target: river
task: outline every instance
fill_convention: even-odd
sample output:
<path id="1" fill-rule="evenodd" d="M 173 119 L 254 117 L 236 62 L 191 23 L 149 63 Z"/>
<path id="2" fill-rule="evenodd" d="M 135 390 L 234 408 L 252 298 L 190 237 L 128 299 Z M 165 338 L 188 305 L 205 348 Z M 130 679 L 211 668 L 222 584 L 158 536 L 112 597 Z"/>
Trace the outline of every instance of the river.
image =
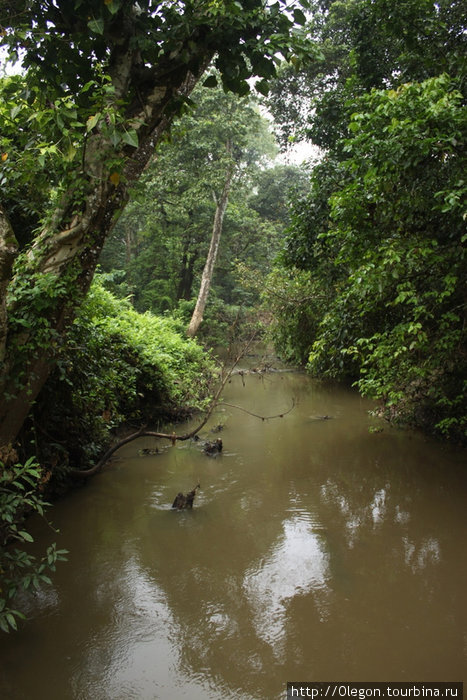
<path id="1" fill-rule="evenodd" d="M 286 698 L 286 681 L 467 681 L 467 475 L 464 452 L 410 432 L 397 431 L 367 413 L 373 404 L 341 385 L 318 382 L 299 372 L 234 375 L 223 399 L 250 411 L 221 405 L 202 433 L 204 439 L 222 438 L 224 449 L 216 459 L 204 454 L 201 442 L 158 444 L 159 454 L 142 454 L 142 449 L 154 450 L 157 442 L 147 437 L 126 445 L 102 473 L 58 502 L 49 514 L 60 535 L 39 522 L 34 525 L 36 544 L 40 549 L 52 541 L 69 550 L 69 562 L 59 564 L 52 584 L 23 602 L 29 618 L 18 633 L 0 637 L 0 698 L 7 700 L 156 700 L 242 700 Z M 170 506 L 177 491 L 188 491 L 199 482 L 201 486 L 192 511 L 172 511 Z M 295 403 L 285 417 L 261 420 L 250 413 L 267 416 L 285 413 Z M 212 434 L 211 429 L 222 424 L 222 432 Z"/>

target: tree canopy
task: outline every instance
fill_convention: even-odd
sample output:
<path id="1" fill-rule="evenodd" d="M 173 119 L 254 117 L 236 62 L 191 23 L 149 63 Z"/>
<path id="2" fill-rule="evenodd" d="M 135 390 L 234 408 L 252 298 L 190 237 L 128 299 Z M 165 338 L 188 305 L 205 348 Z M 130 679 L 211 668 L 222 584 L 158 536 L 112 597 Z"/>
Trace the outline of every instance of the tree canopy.
<path id="1" fill-rule="evenodd" d="M 136 309 L 158 311 L 175 310 L 180 300 L 190 302 L 196 295 L 203 266 L 207 258 L 216 213 L 227 183 L 230 191 L 212 283 L 226 304 L 238 304 L 245 300 L 245 293 L 241 291 L 235 271 L 237 261 L 249 261 L 266 274 L 269 267 L 287 216 L 285 201 L 287 189 L 297 174 L 297 168 L 269 168 L 277 150 L 267 120 L 260 115 L 257 102 L 248 96 L 242 98 L 217 88 L 198 86 L 192 95 L 195 106 L 177 119 L 172 126 L 170 139 L 162 143 L 140 182 L 137 195 L 130 202 L 103 251 L 101 263 L 106 272 L 112 272 L 112 287 L 132 296 Z M 276 187 L 274 200 L 266 189 Z M 283 180 L 275 182 L 281 173 Z M 182 306 L 188 311 L 188 303 Z"/>
<path id="2" fill-rule="evenodd" d="M 269 102 L 282 142 L 305 138 L 325 149 L 333 149 L 347 133 L 347 125 L 353 110 L 353 98 L 373 89 L 391 89 L 410 81 L 419 82 L 444 73 L 454 76 L 465 75 L 465 11 L 461 0 L 407 0 L 393 4 L 388 0 L 332 0 L 328 1 L 314 0 L 310 3 L 310 11 L 307 29 L 315 43 L 314 60 L 295 61 L 281 67 L 279 76 L 270 89 Z"/>

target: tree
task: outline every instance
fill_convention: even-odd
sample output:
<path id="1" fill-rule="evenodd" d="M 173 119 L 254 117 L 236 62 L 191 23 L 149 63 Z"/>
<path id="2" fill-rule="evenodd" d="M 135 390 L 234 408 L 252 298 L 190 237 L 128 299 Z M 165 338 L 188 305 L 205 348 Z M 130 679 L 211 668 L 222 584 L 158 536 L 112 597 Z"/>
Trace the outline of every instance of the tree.
<path id="1" fill-rule="evenodd" d="M 201 135 L 208 130 L 209 142 L 204 150 L 203 159 L 215 208 L 210 245 L 201 277 L 200 287 L 195 307 L 187 331 L 188 337 L 193 337 L 201 324 L 208 297 L 218 253 L 224 218 L 231 190 L 237 180 L 242 181 L 251 167 L 258 167 L 262 154 L 257 147 L 258 136 L 266 131 L 266 124 L 252 104 L 218 92 L 205 97 L 202 107 L 196 117 L 196 128 L 191 129 L 191 137 L 200 145 Z M 269 151 L 273 150 L 269 142 Z"/>
<path id="2" fill-rule="evenodd" d="M 202 274 L 200 288 L 196 304 L 187 331 L 188 337 L 194 337 L 203 319 L 203 316 L 207 301 L 219 247 L 225 213 L 227 206 L 234 173 L 234 163 L 230 162 L 225 174 L 225 180 L 223 188 L 219 198 L 213 193 L 214 200 L 216 205 L 210 245 L 205 265 Z M 226 152 L 232 157 L 232 145 L 229 140 L 226 145 Z"/>
<path id="3" fill-rule="evenodd" d="M 1 134 L 2 204 L 0 219 L 0 285 L 1 301 L 0 446 L 15 441 L 32 404 L 36 399 L 60 353 L 63 337 L 79 302 L 89 288 L 102 246 L 127 200 L 131 186 L 138 180 L 155 149 L 210 62 L 214 60 L 225 88 L 246 94 L 250 75 L 273 77 L 278 53 L 290 54 L 294 22 L 303 23 L 303 13 L 286 14 L 283 0 L 269 6 L 259 0 L 164 0 L 158 4 L 112 0 L 98 6 L 90 0 L 33 0 L 15 0 L 1 11 L 1 44 L 8 47 L 13 57 L 21 54 L 26 77 L 2 81 L 1 115 L 6 128 Z M 19 192 L 23 202 L 18 213 L 14 207 Z"/>
<path id="4" fill-rule="evenodd" d="M 274 116 L 278 131 L 284 146 L 291 140 L 308 139 L 323 149 L 335 149 L 341 139 L 347 135 L 347 126 L 355 98 L 371 89 L 393 88 L 410 81 L 422 81 L 445 72 L 453 76 L 465 72 L 465 10 L 461 0 L 406 0 L 396 3 L 385 0 L 332 0 L 328 2 L 313 0 L 307 28 L 315 42 L 314 60 L 284 64 L 277 80 L 273 81 L 267 103 Z"/>
<path id="5" fill-rule="evenodd" d="M 462 96 L 456 89 L 456 83 L 445 75 L 422 82 L 405 85 L 395 91 L 375 91 L 361 100 L 349 126 L 353 136 L 344 146 L 350 157 L 346 164 L 347 183 L 331 197 L 331 226 L 326 238 L 338 248 L 336 264 L 345 271 L 348 280 L 341 285 L 335 301 L 325 319 L 310 361 L 318 366 L 323 360 L 329 369 L 339 357 L 351 356 L 359 369 L 359 388 L 365 393 L 384 400 L 398 415 L 414 420 L 417 424 L 455 436 L 465 436 L 466 394 L 463 384 L 467 362 L 465 351 L 465 281 L 467 272 L 465 254 L 465 160 L 463 148 L 467 134 L 467 124 Z M 344 341 L 336 337 L 343 310 L 356 320 L 347 325 L 348 334 Z"/>
<path id="6" fill-rule="evenodd" d="M 292 197 L 296 199 L 308 191 L 309 175 L 306 168 L 290 165 L 279 164 L 261 171 L 255 181 L 255 192 L 251 198 L 251 206 L 263 218 L 285 227 L 290 224 L 290 201 Z"/>
<path id="7" fill-rule="evenodd" d="M 255 249 L 267 234 L 266 227 L 271 231 L 278 226 L 261 219 L 253 207 L 263 183 L 271 158 L 276 155 L 276 146 L 267 120 L 261 116 L 255 99 L 227 94 L 221 89 L 199 86 L 192 95 L 194 106 L 173 123 L 170 140 L 162 144 L 141 180 L 138 195 L 127 208 L 105 250 L 104 266 L 107 271 L 119 266 L 125 269 L 127 284 L 134 290 L 136 307 L 141 309 L 164 310 L 161 303 L 168 303 L 165 308 L 174 309 L 179 300 L 190 301 L 195 294 L 194 285 L 198 284 L 207 257 L 211 263 L 208 286 L 217 281 L 223 301 L 236 304 L 230 292 L 235 259 L 246 257 L 253 247 L 259 263 L 264 264 L 265 255 L 271 255 L 271 236 L 268 251 Z M 132 261 L 123 261 L 128 231 L 132 231 L 133 240 Z M 216 256 L 209 255 L 210 233 L 215 230 Z M 222 271 L 214 275 L 214 260 L 222 264 Z M 226 217 L 222 214 L 229 198 L 229 209 Z M 119 240 L 120 252 L 116 250 L 114 236 Z M 222 218 L 223 244 L 219 243 Z M 284 174 L 282 196 L 286 188 Z"/>
<path id="8" fill-rule="evenodd" d="M 337 377 L 352 376 L 363 393 L 382 400 L 391 416 L 456 439 L 465 439 L 466 406 L 465 299 L 466 260 L 465 255 L 465 159 L 463 152 L 467 128 L 462 96 L 448 75 L 405 85 L 396 90 L 373 91 L 355 103 L 356 108 L 349 125 L 350 136 L 341 146 L 348 156 L 340 165 L 338 180 L 324 180 L 326 162 L 315 172 L 312 191 L 303 208 L 298 235 L 293 241 L 292 258 L 310 271 L 323 292 L 327 291 L 310 344 L 309 366 L 313 373 Z M 315 216 L 320 202 L 324 215 Z M 301 261 L 300 250 L 306 251 Z"/>

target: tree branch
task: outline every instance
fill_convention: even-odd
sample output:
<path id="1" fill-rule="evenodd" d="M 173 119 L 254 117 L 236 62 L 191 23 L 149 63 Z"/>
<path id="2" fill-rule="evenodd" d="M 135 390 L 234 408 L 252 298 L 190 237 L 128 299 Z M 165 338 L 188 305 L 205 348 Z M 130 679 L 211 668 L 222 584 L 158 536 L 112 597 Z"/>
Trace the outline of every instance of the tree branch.
<path id="1" fill-rule="evenodd" d="M 263 416 L 250 411 L 240 406 L 225 402 L 222 401 L 217 404 L 231 407 L 243 411 L 243 412 L 260 419 L 263 421 L 277 418 L 281 418 L 290 413 L 295 407 L 295 399 L 292 399 L 292 406 L 287 410 L 279 414 L 268 416 Z"/>
<path id="2" fill-rule="evenodd" d="M 169 433 L 147 430 L 146 426 L 120 440 L 108 449 L 97 463 L 88 470 L 70 469 L 69 473 L 74 477 L 81 478 L 85 478 L 93 476 L 99 472 L 110 458 L 119 448 L 140 437 L 154 437 L 160 439 L 167 439 L 174 445 L 178 439 L 180 441 L 185 441 L 192 438 L 205 426 L 219 402 L 220 396 L 226 384 L 240 360 L 246 353 L 256 337 L 256 332 L 243 347 L 241 351 L 235 358 L 231 366 L 224 376 L 221 375 L 221 381 L 219 386 L 214 395 L 203 419 L 192 431 L 178 436 L 175 432 Z M 289 409 L 288 411 L 277 416 L 268 417 L 256 416 L 264 420 L 275 417 L 281 417 L 293 409 Z"/>

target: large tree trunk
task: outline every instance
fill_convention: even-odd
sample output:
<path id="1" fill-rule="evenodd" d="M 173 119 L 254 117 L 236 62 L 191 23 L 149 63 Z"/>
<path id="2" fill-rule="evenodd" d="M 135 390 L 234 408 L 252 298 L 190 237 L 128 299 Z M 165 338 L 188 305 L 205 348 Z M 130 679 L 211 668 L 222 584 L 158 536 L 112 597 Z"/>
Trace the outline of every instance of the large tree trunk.
<path id="1" fill-rule="evenodd" d="M 154 152 L 155 146 L 167 131 L 175 112 L 170 106 L 181 97 L 189 95 L 212 57 L 206 55 L 199 62 L 198 75 L 193 75 L 186 66 L 186 54 L 181 51 L 177 71 L 167 76 L 166 67 L 154 68 L 151 78 L 139 92 L 138 104 L 128 107 L 127 123 L 138 132 L 139 147 L 125 146 L 116 154 L 112 142 L 106 142 L 97 128 L 88 135 L 82 166 L 84 173 L 80 176 L 88 194 L 78 208 L 73 191 L 65 195 L 51 222 L 37 237 L 28 253 L 24 253 L 15 280 L 10 275 L 17 251 L 14 234 L 4 212 L 0 211 L 0 447 L 14 443 L 32 406 L 57 359 L 63 337 L 74 316 L 74 311 L 90 286 L 102 247 L 126 202 L 128 189 L 139 177 Z M 138 60 L 136 54 L 122 47 L 119 55 L 114 57 L 112 76 L 116 91 L 115 102 L 127 92 Z M 31 317 L 31 308 L 27 309 L 32 289 L 44 278 L 51 279 L 56 291 L 47 300 L 47 307 L 41 310 L 44 327 L 39 338 L 34 323 L 29 324 L 24 320 Z M 108 153 L 124 157 L 126 162 L 118 185 L 111 181 L 105 165 Z M 10 295 L 7 316 L 6 293 L 7 287 L 19 289 L 22 294 Z"/>
<path id="2" fill-rule="evenodd" d="M 6 293 L 8 285 L 10 281 L 12 268 L 17 252 L 17 242 L 13 230 L 5 213 L 0 203 L 0 366 L 4 361 L 6 349 L 7 333 L 7 316 Z"/>
<path id="3" fill-rule="evenodd" d="M 214 194 L 216 206 L 211 239 L 210 246 L 206 262 L 204 267 L 197 301 L 187 332 L 188 337 L 192 337 L 196 334 L 203 319 L 204 312 L 208 297 L 219 247 L 223 224 L 224 217 L 228 202 L 231 185 L 235 166 L 231 164 L 228 170 L 222 193 L 218 200 Z"/>
<path id="4" fill-rule="evenodd" d="M 177 290 L 177 300 L 190 300 L 194 277 L 194 268 L 197 257 L 195 253 L 185 250 L 182 257 L 181 274 Z"/>

